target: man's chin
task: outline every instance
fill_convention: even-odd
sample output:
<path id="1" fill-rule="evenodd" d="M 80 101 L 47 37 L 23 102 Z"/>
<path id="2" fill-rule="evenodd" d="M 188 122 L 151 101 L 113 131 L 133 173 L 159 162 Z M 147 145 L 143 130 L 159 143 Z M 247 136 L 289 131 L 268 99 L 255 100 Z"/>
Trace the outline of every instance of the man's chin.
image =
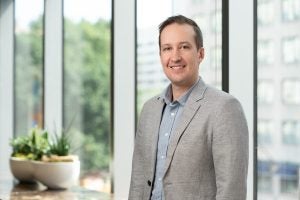
<path id="1" fill-rule="evenodd" d="M 169 79 L 172 85 L 178 87 L 184 87 L 184 88 L 192 86 L 194 83 L 191 79 L 186 79 L 180 78 L 182 79 L 176 78 L 178 79 L 174 78 L 173 79 Z"/>
<path id="2" fill-rule="evenodd" d="M 179 87 L 185 87 L 187 85 L 187 81 L 186 80 L 176 79 L 172 79 L 174 80 L 170 80 L 172 84 L 173 85 Z"/>

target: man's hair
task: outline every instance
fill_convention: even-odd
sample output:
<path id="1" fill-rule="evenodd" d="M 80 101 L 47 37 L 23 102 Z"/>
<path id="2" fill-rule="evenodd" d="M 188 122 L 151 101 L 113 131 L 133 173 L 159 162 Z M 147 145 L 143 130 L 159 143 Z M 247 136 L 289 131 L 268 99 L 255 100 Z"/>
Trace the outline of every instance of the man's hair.
<path id="1" fill-rule="evenodd" d="M 159 25 L 159 47 L 161 47 L 160 40 L 161 37 L 161 33 L 164 29 L 167 26 L 174 23 L 181 24 L 179 25 L 186 24 L 192 26 L 195 33 L 195 40 L 197 49 L 203 47 L 203 38 L 201 29 L 199 27 L 196 22 L 191 19 L 186 17 L 182 15 L 175 15 L 177 16 L 172 16 L 168 18 Z"/>

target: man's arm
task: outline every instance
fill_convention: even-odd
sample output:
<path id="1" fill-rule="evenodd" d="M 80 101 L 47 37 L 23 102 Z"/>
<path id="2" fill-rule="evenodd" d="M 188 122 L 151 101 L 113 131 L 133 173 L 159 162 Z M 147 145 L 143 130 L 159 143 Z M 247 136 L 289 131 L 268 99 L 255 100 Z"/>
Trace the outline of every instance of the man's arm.
<path id="1" fill-rule="evenodd" d="M 218 107 L 215 118 L 213 132 L 212 148 L 214 165 L 215 169 L 217 190 L 216 200 L 246 200 L 247 182 L 248 154 L 248 129 L 246 120 L 240 103 L 235 98 L 228 98 Z"/>
<path id="2" fill-rule="evenodd" d="M 143 139 L 142 132 L 142 124 L 144 112 L 142 111 L 139 123 L 138 124 L 136 135 L 135 134 L 134 149 L 132 163 L 132 167 L 131 180 L 129 192 L 129 200 L 142 200 L 143 198 L 143 191 L 145 182 L 143 165 L 144 163 L 144 156 L 145 146 L 143 146 L 144 142 L 141 140 Z"/>

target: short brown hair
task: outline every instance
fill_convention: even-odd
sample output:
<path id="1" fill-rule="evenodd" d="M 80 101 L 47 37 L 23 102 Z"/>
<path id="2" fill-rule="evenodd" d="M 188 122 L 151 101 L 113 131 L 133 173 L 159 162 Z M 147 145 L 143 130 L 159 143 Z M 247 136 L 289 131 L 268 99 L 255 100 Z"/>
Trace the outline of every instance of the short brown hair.
<path id="1" fill-rule="evenodd" d="M 195 34 L 195 40 L 197 49 L 203 47 L 203 38 L 201 29 L 199 27 L 196 22 L 191 19 L 186 17 L 182 15 L 175 15 L 177 16 L 172 16 L 168 18 L 159 25 L 159 47 L 161 47 L 160 41 L 161 33 L 165 27 L 169 25 L 174 23 L 181 24 L 187 24 L 193 27 Z"/>

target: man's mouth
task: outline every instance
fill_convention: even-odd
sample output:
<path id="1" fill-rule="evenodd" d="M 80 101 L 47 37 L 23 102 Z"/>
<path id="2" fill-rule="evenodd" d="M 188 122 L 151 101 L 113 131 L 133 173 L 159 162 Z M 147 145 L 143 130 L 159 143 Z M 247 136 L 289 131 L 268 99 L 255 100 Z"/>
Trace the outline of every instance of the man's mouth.
<path id="1" fill-rule="evenodd" d="M 173 65 L 169 67 L 172 69 L 177 69 L 184 68 L 186 66 L 184 65 Z"/>

